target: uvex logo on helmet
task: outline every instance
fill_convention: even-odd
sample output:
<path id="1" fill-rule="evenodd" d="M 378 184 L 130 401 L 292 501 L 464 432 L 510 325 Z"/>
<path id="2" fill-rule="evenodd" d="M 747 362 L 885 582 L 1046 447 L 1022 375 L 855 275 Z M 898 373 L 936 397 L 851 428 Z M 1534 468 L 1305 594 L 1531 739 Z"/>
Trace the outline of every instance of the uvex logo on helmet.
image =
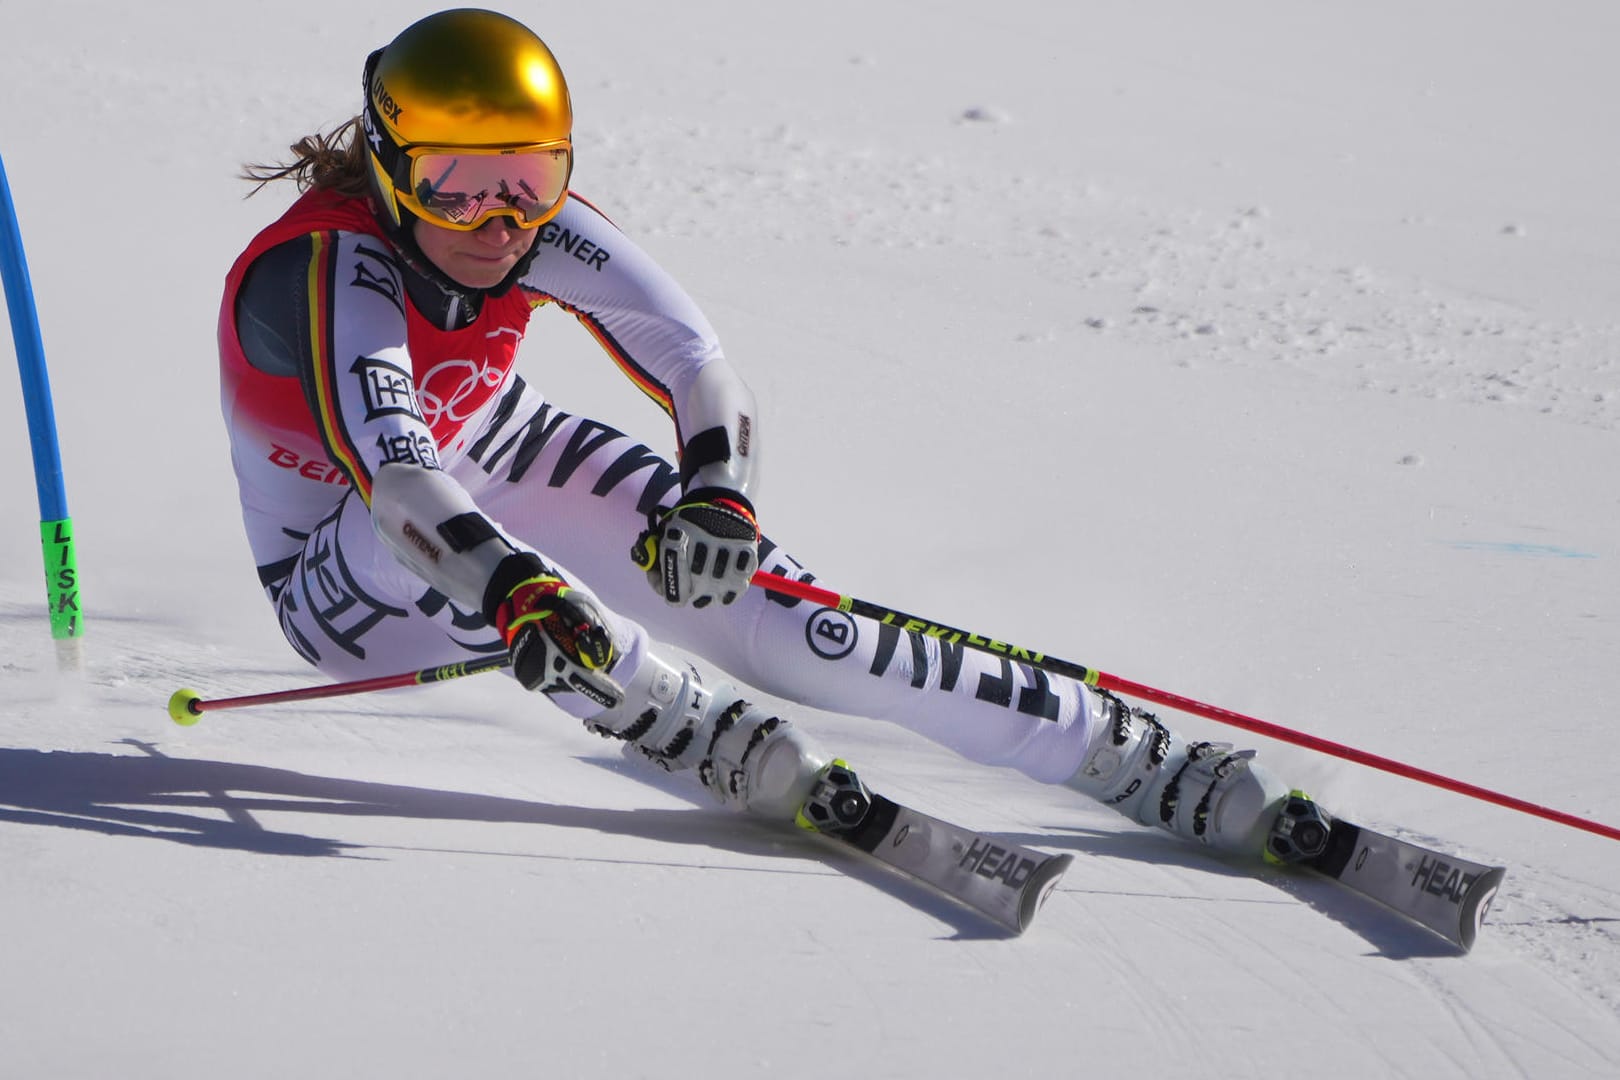
<path id="1" fill-rule="evenodd" d="M 379 114 L 387 118 L 389 122 L 397 125 L 399 118 L 402 113 L 402 108 L 383 85 L 382 77 L 379 73 L 372 79 L 371 93 L 372 101 Z"/>

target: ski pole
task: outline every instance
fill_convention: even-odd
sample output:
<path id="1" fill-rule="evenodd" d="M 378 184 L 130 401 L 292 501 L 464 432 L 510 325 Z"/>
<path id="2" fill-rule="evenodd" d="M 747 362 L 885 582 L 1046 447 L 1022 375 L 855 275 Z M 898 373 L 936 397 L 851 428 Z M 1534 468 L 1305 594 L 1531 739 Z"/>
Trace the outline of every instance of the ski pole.
<path id="1" fill-rule="evenodd" d="M 171 697 L 168 705 L 169 717 L 182 726 L 192 726 L 199 722 L 203 712 L 285 702 L 328 698 L 451 680 L 505 667 L 511 660 L 503 653 L 481 659 L 393 675 L 228 698 L 205 699 L 194 689 L 180 688 Z"/>
<path id="2" fill-rule="evenodd" d="M 912 615 L 885 606 L 770 573 L 756 572 L 750 580 L 762 588 L 840 611 L 861 616 L 908 631 L 1076 679 L 1087 685 L 1124 694 L 1255 733 L 1606 837 L 1620 841 L 1619 828 L 1540 805 L 1398 761 L 1093 669 L 1082 665 Z"/>

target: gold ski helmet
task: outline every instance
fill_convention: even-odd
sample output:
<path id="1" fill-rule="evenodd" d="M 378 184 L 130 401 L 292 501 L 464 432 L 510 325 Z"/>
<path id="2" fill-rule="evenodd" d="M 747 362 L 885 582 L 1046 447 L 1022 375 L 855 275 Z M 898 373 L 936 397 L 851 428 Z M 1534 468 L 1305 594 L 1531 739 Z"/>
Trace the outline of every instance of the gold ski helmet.
<path id="1" fill-rule="evenodd" d="M 405 232 L 409 215 L 454 229 L 477 229 L 495 215 L 507 215 L 520 228 L 536 228 L 562 209 L 572 165 L 572 108 L 564 76 L 548 46 L 524 25 L 494 11 L 455 8 L 416 21 L 366 61 L 363 121 L 379 215 L 385 227 Z"/>

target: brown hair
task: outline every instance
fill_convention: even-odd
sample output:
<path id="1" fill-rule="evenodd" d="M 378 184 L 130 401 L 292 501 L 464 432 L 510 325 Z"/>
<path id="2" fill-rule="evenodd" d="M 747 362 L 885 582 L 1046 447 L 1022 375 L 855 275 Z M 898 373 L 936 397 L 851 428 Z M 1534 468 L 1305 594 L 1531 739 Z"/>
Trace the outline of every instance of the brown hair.
<path id="1" fill-rule="evenodd" d="M 255 194 L 271 181 L 293 178 L 301 192 L 312 188 L 333 190 L 345 196 L 360 197 L 367 194 L 371 167 L 364 138 L 361 133 L 361 118 L 356 116 L 327 134 L 316 133 L 305 137 L 289 147 L 295 158 L 292 162 L 271 164 L 254 163 L 244 165 L 240 178 L 257 183 L 250 195 Z"/>

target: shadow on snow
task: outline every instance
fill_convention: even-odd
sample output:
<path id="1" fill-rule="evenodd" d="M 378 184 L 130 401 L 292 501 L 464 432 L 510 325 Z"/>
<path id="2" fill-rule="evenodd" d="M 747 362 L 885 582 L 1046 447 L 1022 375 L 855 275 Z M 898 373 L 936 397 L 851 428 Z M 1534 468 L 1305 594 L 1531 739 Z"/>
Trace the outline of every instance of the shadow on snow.
<path id="1" fill-rule="evenodd" d="M 1121 858 L 1187 868 L 1204 873 L 1257 879 L 1277 888 L 1293 900 L 1307 905 L 1366 940 L 1380 956 L 1394 961 L 1422 957 L 1457 957 L 1465 954 L 1450 942 L 1372 900 L 1348 890 L 1329 879 L 1302 868 L 1262 865 L 1236 859 L 1228 859 L 1154 831 L 1127 829 L 1118 833 L 1066 828 L 1046 837 L 1010 838 L 1017 842 L 1109 858 Z M 1077 887 L 1076 876 L 1084 873 L 1084 863 L 1077 862 L 1057 891 Z M 1180 899 L 1230 903 L 1235 901 L 1224 898 L 1184 896 Z"/>
<path id="2" fill-rule="evenodd" d="M 102 753 L 0 748 L 0 820 L 272 855 L 377 858 L 376 852 L 403 850 L 399 845 L 380 846 L 264 827 L 256 815 L 271 813 L 305 814 L 325 832 L 339 832 L 342 819 L 367 817 L 517 824 L 580 829 L 778 858 L 787 856 L 817 859 L 952 926 L 958 939 L 1008 937 L 1002 928 L 940 896 L 813 835 L 724 812 L 695 809 L 618 809 L 561 805 L 474 793 L 368 782 L 237 763 L 168 757 L 149 742 L 122 740 L 139 753 Z M 677 790 L 673 776 L 638 768 L 637 776 L 687 799 L 695 792 Z"/>

